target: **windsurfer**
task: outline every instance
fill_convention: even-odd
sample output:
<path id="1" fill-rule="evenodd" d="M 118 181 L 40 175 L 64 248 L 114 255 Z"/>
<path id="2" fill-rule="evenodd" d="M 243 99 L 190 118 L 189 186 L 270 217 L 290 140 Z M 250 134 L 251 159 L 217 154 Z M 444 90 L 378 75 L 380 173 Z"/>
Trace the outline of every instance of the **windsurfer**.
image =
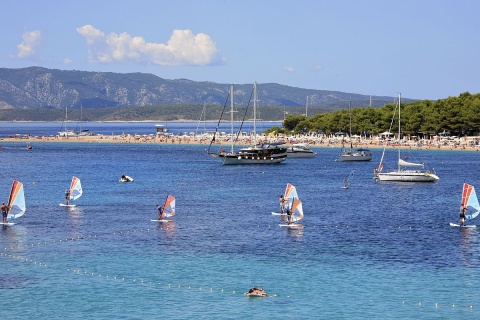
<path id="1" fill-rule="evenodd" d="M 2 222 L 5 223 L 7 222 L 7 218 L 8 214 L 7 209 L 9 208 L 4 204 L 6 203 L 2 202 L 2 206 L 0 208 L 2 212 Z"/>
<path id="2" fill-rule="evenodd" d="M 292 219 L 293 213 L 289 207 L 286 207 L 287 220 L 287 224 L 291 224 L 293 223 Z"/>
<path id="3" fill-rule="evenodd" d="M 460 206 L 460 215 L 459 224 L 462 226 L 466 225 L 466 217 L 465 213 L 469 209 L 462 204 Z"/>
<path id="4" fill-rule="evenodd" d="M 283 214 L 284 212 L 285 204 L 285 200 L 282 194 L 279 199 L 280 209 L 280 213 Z"/>
<path id="5" fill-rule="evenodd" d="M 68 189 L 66 189 L 65 192 L 66 205 L 69 205 L 70 197 L 70 190 Z"/>
<path id="6" fill-rule="evenodd" d="M 157 207 L 158 218 L 159 220 L 163 220 L 163 214 L 164 208 L 158 204 L 157 203 L 156 209 Z"/>

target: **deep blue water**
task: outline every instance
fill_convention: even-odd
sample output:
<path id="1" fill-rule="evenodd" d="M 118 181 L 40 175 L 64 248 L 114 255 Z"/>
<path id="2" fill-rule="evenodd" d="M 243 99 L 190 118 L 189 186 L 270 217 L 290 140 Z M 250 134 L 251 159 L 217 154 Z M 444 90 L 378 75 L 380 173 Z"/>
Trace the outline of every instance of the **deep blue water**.
<path id="1" fill-rule="evenodd" d="M 108 144 L 82 143 L 33 143 L 33 150 L 27 151 L 23 143 L 1 143 L 0 200 L 6 201 L 13 178 L 25 184 L 27 211 L 15 226 L 0 228 L 0 296 L 8 308 L 0 307 L 0 315 L 6 319 L 50 318 L 55 319 L 111 318 L 124 319 L 190 318 L 231 319 L 250 317 L 268 318 L 385 319 L 478 318 L 480 307 L 480 228 L 467 230 L 450 227 L 449 222 L 457 221 L 463 181 L 476 185 L 480 175 L 478 152 L 446 151 L 421 151 L 416 155 L 434 166 L 441 180 L 436 183 L 417 184 L 375 183 L 372 177 L 373 168 L 378 165 L 381 150 L 374 150 L 374 161 L 365 163 L 347 163 L 334 161 L 340 150 L 333 148 L 317 148 L 318 156 L 312 159 L 289 159 L 280 165 L 224 166 L 204 153 L 205 146 L 195 145 Z M 288 182 L 295 184 L 304 209 L 303 231 L 279 228 L 280 217 L 270 215 L 279 208 L 277 202 Z M 155 205 L 162 202 L 169 193 L 176 197 L 177 213 L 172 224 L 155 224 Z M 81 179 L 84 193 L 72 211 L 59 206 L 73 174 Z M 263 299 L 249 299 L 242 294 L 254 285 L 263 286 L 267 292 L 276 296 Z M 342 189 L 342 181 L 352 170 L 356 170 L 349 190 Z M 117 183 L 121 174 L 133 176 L 135 183 Z M 391 161 L 397 155 L 393 151 L 387 155 Z"/>

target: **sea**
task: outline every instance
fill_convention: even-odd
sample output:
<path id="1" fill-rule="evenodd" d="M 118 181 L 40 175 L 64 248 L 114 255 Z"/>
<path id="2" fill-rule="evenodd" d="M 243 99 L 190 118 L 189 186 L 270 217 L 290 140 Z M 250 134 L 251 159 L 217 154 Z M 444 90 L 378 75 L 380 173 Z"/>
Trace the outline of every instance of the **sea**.
<path id="1" fill-rule="evenodd" d="M 28 151 L 24 142 L 1 142 L 0 201 L 7 201 L 13 179 L 24 183 L 27 211 L 13 226 L 0 227 L 0 315 L 2 319 L 309 319 L 479 319 L 480 312 L 480 228 L 452 228 L 449 223 L 458 221 L 463 182 L 480 186 L 479 151 L 415 150 L 415 156 L 435 168 L 440 180 L 434 183 L 402 183 L 374 182 L 373 171 L 380 161 L 381 149 L 373 149 L 374 157 L 371 162 L 338 162 L 339 148 L 312 147 L 318 156 L 307 159 L 289 159 L 277 165 L 226 165 L 206 154 L 204 145 L 55 142 L 34 142 Z M 287 182 L 294 185 L 303 204 L 303 229 L 290 229 L 279 226 L 283 219 L 270 213 L 278 210 L 278 197 L 284 193 Z M 0 135 L 23 133 L 47 135 L 54 124 L 2 123 Z M 92 132 L 108 132 L 155 130 L 152 124 L 98 123 Z M 168 194 L 176 197 L 176 214 L 170 223 L 154 222 L 157 204 L 163 204 Z M 71 210 L 61 206 L 73 175 L 81 179 L 83 195 Z M 244 295 L 252 286 L 261 286 L 269 295 L 265 298 L 250 298 Z M 168 127 L 179 127 L 189 133 L 194 125 L 168 123 Z M 135 179 L 133 183 L 117 182 L 123 173 Z M 388 149 L 386 163 L 395 162 L 396 152 Z M 343 181 L 353 171 L 350 189 L 343 189 Z"/>

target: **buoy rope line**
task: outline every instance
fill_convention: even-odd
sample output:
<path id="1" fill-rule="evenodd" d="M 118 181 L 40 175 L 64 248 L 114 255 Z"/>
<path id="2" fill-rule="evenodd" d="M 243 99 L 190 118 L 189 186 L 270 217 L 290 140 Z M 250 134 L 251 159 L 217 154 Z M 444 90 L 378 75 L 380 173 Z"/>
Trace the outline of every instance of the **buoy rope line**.
<path id="1" fill-rule="evenodd" d="M 105 274 L 105 273 L 94 272 L 84 269 L 66 268 L 66 272 L 75 274 L 104 279 L 117 282 L 118 283 L 126 283 L 142 285 L 146 285 L 172 289 L 181 289 L 201 292 L 205 292 L 221 294 L 239 294 L 244 295 L 242 291 L 234 290 L 219 289 L 209 286 L 205 287 L 201 287 L 190 285 L 175 284 L 167 281 L 162 282 L 160 281 L 154 281 L 142 279 L 124 277 L 122 276 Z M 402 300 L 402 305 L 416 306 L 421 307 L 433 307 L 437 309 L 446 307 L 451 308 L 474 309 L 474 305 L 467 305 L 459 303 L 441 303 L 437 302 L 433 303 L 429 303 L 422 301 L 408 301 Z M 38 267 L 46 268 L 51 266 L 39 261 L 26 258 L 23 256 L 5 253 L 1 252 L 0 256 L 14 260 L 30 263 Z M 279 297 L 283 299 L 289 299 L 293 297 L 290 295 L 284 295 L 270 294 L 266 297 Z"/>

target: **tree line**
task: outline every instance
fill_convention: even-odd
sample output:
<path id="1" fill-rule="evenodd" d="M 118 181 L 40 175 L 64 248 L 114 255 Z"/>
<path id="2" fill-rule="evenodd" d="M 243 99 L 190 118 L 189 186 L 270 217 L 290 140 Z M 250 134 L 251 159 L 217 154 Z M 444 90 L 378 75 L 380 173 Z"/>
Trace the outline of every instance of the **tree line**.
<path id="1" fill-rule="evenodd" d="M 421 136 L 435 135 L 439 133 L 447 133 L 458 136 L 471 135 L 477 135 L 480 131 L 480 94 L 472 94 L 465 92 L 456 97 L 452 97 L 442 100 L 432 101 L 428 100 L 418 101 L 406 104 L 401 103 L 401 124 L 402 134 L 407 134 Z M 345 109 L 326 113 L 317 114 L 311 117 L 306 117 L 302 115 L 288 115 L 283 123 L 283 128 L 275 127 L 268 130 L 268 132 L 287 133 L 293 132 L 298 133 L 317 133 L 334 134 L 340 132 L 348 133 L 350 129 L 350 111 Z M 397 120 L 393 118 L 394 113 L 398 111 L 397 104 L 393 103 L 379 108 L 366 107 L 360 108 L 353 108 L 351 113 L 352 123 L 352 134 L 364 135 L 365 133 L 376 134 L 389 130 L 393 119 L 395 122 L 392 132 L 396 132 Z M 398 118 L 398 113 L 394 116 Z"/>

